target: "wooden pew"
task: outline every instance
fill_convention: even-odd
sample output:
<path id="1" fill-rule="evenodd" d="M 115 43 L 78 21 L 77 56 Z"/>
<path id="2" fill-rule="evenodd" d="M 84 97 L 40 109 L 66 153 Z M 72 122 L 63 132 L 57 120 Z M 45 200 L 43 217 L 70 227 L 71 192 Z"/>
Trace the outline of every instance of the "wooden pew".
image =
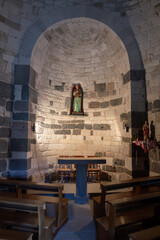
<path id="1" fill-rule="evenodd" d="M 39 183 L 24 181 L 8 180 L 4 179 L 0 179 L 0 184 L 1 188 L 2 186 L 13 190 L 19 199 L 24 198 L 30 199 L 33 200 L 41 200 L 46 202 L 46 211 L 49 217 L 56 217 L 56 227 L 55 232 L 57 232 L 60 228 L 63 225 L 67 222 L 68 218 L 68 203 L 69 199 L 65 198 L 63 198 L 63 193 L 62 193 L 64 186 L 65 185 L 59 184 L 43 183 Z M 46 195 L 53 195 L 51 196 L 44 196 Z"/>
<path id="2" fill-rule="evenodd" d="M 0 229 L 0 240 L 18 240 L 16 239 L 23 240 L 32 240 L 32 236 L 33 234 L 28 233 L 24 232 L 16 231 L 5 229 Z"/>
<path id="3" fill-rule="evenodd" d="M 8 198 L 1 196 L 0 197 L 0 225 L 3 226 L 1 225 L 11 228 L 23 231 L 28 231 L 32 233 L 38 233 L 38 240 L 51 240 L 53 235 L 52 234 L 53 224 L 55 220 L 55 219 L 45 216 L 44 211 L 45 203 L 42 201 L 23 199 L 12 198 Z"/>
<path id="4" fill-rule="evenodd" d="M 148 193 L 135 196 L 112 200 L 108 201 L 109 207 L 109 215 L 104 217 L 98 218 L 96 219 L 97 235 L 97 239 L 100 240 L 108 240 L 106 239 L 112 240 L 119 239 L 119 237 L 118 232 L 125 227 L 134 226 L 134 225 L 139 223 L 143 223 L 143 221 L 147 220 L 153 223 L 159 221 L 159 211 L 157 215 L 157 208 L 160 204 L 160 192 L 154 192 L 152 193 Z M 123 231 L 124 237 L 120 239 L 126 240 L 125 239 L 125 231 Z M 142 239 L 145 240 L 147 239 Z"/>
<path id="5" fill-rule="evenodd" d="M 160 225 L 156 226 L 155 226 L 151 228 L 150 228 L 137 232 L 129 234 L 129 240 L 159 240 L 160 238 Z"/>
<path id="6" fill-rule="evenodd" d="M 126 197 L 132 196 L 146 192 L 155 191 L 160 191 L 160 176 L 153 176 L 155 177 L 150 177 L 138 178 L 127 180 L 119 182 L 100 182 L 101 191 L 101 195 L 92 198 L 93 200 L 93 212 L 94 218 L 105 216 L 105 205 L 107 200 L 109 200 Z"/>
<path id="7" fill-rule="evenodd" d="M 64 188 L 64 185 L 58 184 L 35 183 L 32 182 L 26 183 L 27 182 L 22 182 L 18 184 L 18 198 L 24 198 L 41 200 L 46 201 L 46 208 L 47 212 L 50 217 L 56 217 L 56 224 L 58 228 L 59 229 L 62 225 L 66 223 L 68 219 L 68 203 L 69 199 L 65 198 L 63 198 L 63 196 L 62 192 Z M 43 196 L 46 194 L 54 195 L 52 197 L 48 196 Z M 22 194 L 24 190 L 27 190 L 26 195 L 24 194 Z M 53 215 L 53 210 L 55 210 L 56 214 L 57 215 Z M 52 215 L 51 213 L 52 211 Z"/>

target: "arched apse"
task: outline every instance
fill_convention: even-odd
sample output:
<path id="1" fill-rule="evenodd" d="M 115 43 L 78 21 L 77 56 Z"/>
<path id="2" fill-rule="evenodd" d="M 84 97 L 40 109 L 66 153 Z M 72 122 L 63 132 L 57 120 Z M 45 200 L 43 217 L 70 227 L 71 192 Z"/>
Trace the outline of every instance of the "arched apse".
<path id="1" fill-rule="evenodd" d="M 33 48 L 39 36 L 50 26 L 57 22 L 62 21 L 66 19 L 77 18 L 82 17 L 94 19 L 103 23 L 113 30 L 119 37 L 123 43 L 128 53 L 130 65 L 130 68 L 133 69 L 143 70 L 143 65 L 141 55 L 135 38 L 131 28 L 127 20 L 120 17 L 115 16 L 111 13 L 94 7 L 82 6 L 76 6 L 72 7 L 68 7 L 56 9 L 52 9 L 52 10 L 43 15 L 40 15 L 33 25 L 25 32 L 24 37 L 21 41 L 17 61 L 20 64 L 29 64 Z"/>
<path id="2" fill-rule="evenodd" d="M 131 109 L 131 94 L 130 84 L 123 84 L 123 74 L 129 71 L 130 67 L 127 51 L 118 36 L 109 28 L 104 24 L 96 20 L 85 18 L 74 18 L 61 21 L 49 27 L 38 39 L 34 47 L 31 58 L 31 67 L 36 73 L 35 88 L 38 93 L 38 98 L 36 108 L 34 112 L 36 117 L 36 155 L 38 156 L 33 155 L 32 162 L 34 168 L 36 163 L 35 156 L 42 162 L 40 163 L 55 164 L 56 160 L 59 155 L 94 155 L 107 156 L 110 165 L 113 165 L 113 159 L 124 159 L 124 163 L 128 155 L 127 149 L 124 151 L 126 143 L 122 143 L 122 138 L 125 137 L 124 125 L 120 116 L 125 113 L 126 115 Z M 84 95 L 83 102 L 84 116 L 70 115 L 71 98 L 72 88 L 75 83 L 80 83 L 83 89 Z M 131 135 L 131 133 L 127 133 L 127 137 Z"/>
<path id="3" fill-rule="evenodd" d="M 22 91 L 24 96 L 23 100 L 28 101 L 28 131 L 24 137 L 31 140 L 28 144 L 30 153 L 26 155 L 28 161 L 27 168 L 27 175 L 35 173 L 37 168 L 48 172 L 48 166 L 56 164 L 56 157 L 63 154 L 70 155 L 70 153 L 77 154 L 107 156 L 107 162 L 115 172 L 115 166 L 117 163 L 117 172 L 122 166 L 121 172 L 131 175 L 132 169 L 132 157 L 129 152 L 129 143 L 128 139 L 131 139 L 131 132 L 125 133 L 124 128 L 124 124 L 128 123 L 131 128 L 132 122 L 132 107 L 134 111 L 139 106 L 139 102 L 133 105 L 132 102 L 134 95 L 132 88 L 131 78 L 137 76 L 142 75 L 143 66 L 139 49 L 131 29 L 126 21 L 119 20 L 109 13 L 101 11 L 103 10 L 90 7 L 73 7 L 55 10 L 53 10 L 42 16 L 30 27 L 22 39 L 18 55 L 16 60 L 17 68 L 26 65 L 27 71 L 31 66 L 29 85 L 30 87 L 28 96 L 25 95 L 25 86 L 22 86 Z M 68 115 L 70 102 L 71 84 L 80 83 L 84 91 L 84 107 L 85 117 L 76 117 L 69 119 Z M 92 58 L 92 63 L 87 68 L 87 55 Z M 141 106 L 145 105 L 141 91 L 140 98 Z M 70 44 L 72 51 L 67 51 L 66 46 Z M 74 51 L 80 47 L 84 50 L 80 52 Z M 35 123 L 36 135 L 32 132 Z M 135 81 L 134 87 L 138 86 L 139 82 Z M 101 61 L 97 62 L 100 58 L 104 60 L 103 65 Z M 65 31 L 70 26 L 73 30 Z M 12 119 L 17 122 L 17 115 Z M 77 39 L 74 38 L 73 33 L 75 33 Z M 90 43 L 89 51 L 86 50 Z M 95 73 L 90 77 L 88 74 Z M 62 34 L 66 34 L 66 39 Z M 60 49 L 60 53 L 55 53 Z M 15 85 L 20 83 L 15 81 Z M 61 52 L 65 49 L 66 53 Z M 85 48 L 81 43 L 85 44 Z M 56 64 L 57 60 L 60 64 Z M 68 72 L 72 72 L 71 76 Z"/>

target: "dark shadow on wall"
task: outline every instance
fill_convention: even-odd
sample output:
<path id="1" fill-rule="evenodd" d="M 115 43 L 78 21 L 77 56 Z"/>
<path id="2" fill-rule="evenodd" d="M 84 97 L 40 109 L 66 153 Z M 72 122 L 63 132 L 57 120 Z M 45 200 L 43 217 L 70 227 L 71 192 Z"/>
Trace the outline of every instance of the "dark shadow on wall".
<path id="1" fill-rule="evenodd" d="M 151 140 L 155 140 L 155 126 L 153 122 L 154 121 L 151 121 L 150 128 L 150 135 L 151 133 L 150 138 Z"/>
<path id="2" fill-rule="evenodd" d="M 132 176 L 133 178 L 142 177 L 147 177 L 149 176 L 150 168 L 149 159 L 149 155 L 148 153 L 144 153 L 143 149 L 141 147 L 137 146 L 134 144 L 132 144 L 132 168 L 133 166 Z"/>

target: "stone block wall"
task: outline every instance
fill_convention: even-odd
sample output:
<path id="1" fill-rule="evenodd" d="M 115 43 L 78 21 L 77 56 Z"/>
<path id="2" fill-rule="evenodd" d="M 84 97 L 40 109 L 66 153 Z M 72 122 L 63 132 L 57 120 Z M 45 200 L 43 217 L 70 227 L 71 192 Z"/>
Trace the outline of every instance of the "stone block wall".
<path id="1" fill-rule="evenodd" d="M 9 0 L 2 0 L 0 4 L 0 67 L 1 71 L 0 88 L 0 174 L 5 175 L 9 174 L 14 175 L 22 173 L 23 177 L 30 176 L 39 169 L 47 171 L 49 165 L 55 162 L 56 155 L 62 153 L 65 145 L 68 145 L 66 153 L 70 153 L 70 148 L 74 149 L 74 153 L 78 153 L 79 142 L 83 153 L 87 152 L 85 147 L 88 145 L 87 153 L 93 153 L 107 156 L 107 165 L 103 167 L 115 177 L 118 173 L 130 175 L 134 167 L 140 169 L 144 167 L 140 163 L 135 166 L 134 150 L 131 143 L 132 134 L 141 130 L 143 123 L 147 118 L 155 132 L 154 137 L 160 142 L 160 118 L 159 105 L 160 97 L 159 93 L 160 81 L 159 63 L 160 53 L 159 49 L 160 35 L 160 10 L 159 6 L 160 2 L 156 0 L 142 1 L 105 0 L 105 1 L 87 0 L 78 2 L 74 0 L 47 0 L 43 1 L 37 0 L 19 0 L 15 1 Z M 81 83 L 84 93 L 84 108 L 85 116 L 69 116 L 72 83 Z M 151 151 L 149 155 L 150 163 L 150 175 L 159 173 L 159 151 L 157 147 L 156 152 Z M 125 124 L 129 124 L 129 133 L 125 132 Z M 19 78 L 21 66 L 25 70 Z M 92 147 L 96 141 L 96 150 Z M 52 150 L 56 148 L 56 153 Z"/>
<path id="2" fill-rule="evenodd" d="M 6 83 L 4 80 L 6 79 L 0 79 L 4 81 L 0 81 L 0 113 L 1 111 L 0 120 L 0 175 L 5 177 L 7 174 L 8 161 L 9 153 L 8 148 L 9 150 L 9 141 L 11 133 L 11 114 L 13 106 L 13 89 L 14 89 L 12 84 Z"/>
<path id="3" fill-rule="evenodd" d="M 56 160 L 59 155 L 94 155 L 106 157 L 108 166 L 112 166 L 117 165 L 117 170 L 111 175 L 126 174 L 131 174 L 132 168 L 131 159 L 128 146 L 131 139 L 131 131 L 126 133 L 123 125 L 128 124 L 131 128 L 131 122 L 128 117 L 131 108 L 130 95 L 131 91 L 130 86 L 130 82 L 124 83 L 123 76 L 129 71 L 129 64 L 127 55 L 125 50 L 119 39 L 104 25 L 94 20 L 80 18 L 80 19 L 69 20 L 63 21 L 54 25 L 45 31 L 36 44 L 33 50 L 31 62 L 32 68 L 37 72 L 36 87 L 38 94 L 38 100 L 36 110 L 36 130 L 35 134 L 36 140 L 36 148 L 35 157 L 32 158 L 32 169 L 36 168 L 36 157 L 43 164 L 47 166 L 51 165 L 56 166 Z M 83 90 L 83 105 L 84 115 L 80 116 L 70 115 L 72 86 L 76 83 L 80 83 Z M 130 139 L 127 141 L 123 140 L 126 138 Z M 115 159 L 119 160 L 114 164 Z M 125 119 L 122 116 L 127 115 Z"/>

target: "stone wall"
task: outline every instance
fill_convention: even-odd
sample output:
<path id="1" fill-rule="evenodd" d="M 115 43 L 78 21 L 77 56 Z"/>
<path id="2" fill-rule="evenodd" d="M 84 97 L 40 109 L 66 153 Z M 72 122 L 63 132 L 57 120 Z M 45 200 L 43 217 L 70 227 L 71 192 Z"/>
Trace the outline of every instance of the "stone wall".
<path id="1" fill-rule="evenodd" d="M 32 68 L 37 72 L 36 87 L 38 94 L 38 103 L 36 109 L 36 157 L 41 161 L 41 165 L 55 165 L 58 155 L 95 155 L 107 158 L 107 165 L 114 165 L 115 158 L 119 160 L 116 164 L 122 166 L 124 174 L 126 168 L 132 171 L 131 166 L 132 166 L 128 148 L 126 147 L 129 143 L 124 141 L 125 137 L 131 138 L 131 132 L 125 133 L 124 125 L 128 123 L 130 125 L 128 118 L 123 119 L 122 115 L 127 114 L 131 111 L 130 96 L 130 83 L 123 82 L 123 75 L 128 72 L 129 68 L 128 56 L 123 45 L 117 36 L 103 24 L 94 20 L 83 18 L 75 19 L 60 22 L 52 26 L 43 33 L 37 42 L 33 50 L 31 62 Z M 83 103 L 84 115 L 80 116 L 70 115 L 72 87 L 74 83 L 80 83 L 83 90 Z M 35 166 L 37 160 L 33 158 L 32 170 Z M 123 160 L 123 164 L 119 163 Z"/>
<path id="2" fill-rule="evenodd" d="M 160 116 L 159 107 L 160 98 L 159 91 L 160 83 L 159 79 L 160 75 L 159 67 L 160 51 L 160 23 L 159 19 L 160 13 L 160 2 L 156 0 L 151 1 L 133 1 L 105 0 L 101 1 L 91 0 L 78 2 L 74 0 L 69 1 L 63 0 L 19 0 L 15 1 L 9 0 L 2 0 L 0 4 L 0 46 L 1 50 L 0 65 L 1 70 L 0 127 L 0 139 L 1 143 L 0 152 L 0 173 L 16 175 L 21 172 L 24 177 L 29 176 L 39 169 L 47 171 L 48 166 L 55 162 L 55 157 L 66 149 L 66 153 L 70 154 L 70 147 L 74 149 L 75 154 L 79 153 L 79 142 L 81 153 L 88 153 L 106 155 L 108 162 L 106 168 L 114 177 L 118 171 L 130 175 L 135 165 L 134 150 L 131 143 L 131 135 L 141 130 L 142 124 L 147 117 L 155 132 L 155 138 L 160 141 Z M 84 106 L 85 116 L 69 116 L 72 83 L 81 83 L 84 93 Z M 150 167 L 151 174 L 159 174 L 159 150 L 157 147 L 156 152 L 151 152 L 149 156 L 151 162 Z M 20 65 L 28 71 L 18 79 L 16 72 Z M 124 131 L 124 125 L 129 123 L 129 134 Z M 109 129 L 101 131 L 101 127 Z M 137 168 L 142 168 L 139 163 Z"/>
<path id="3" fill-rule="evenodd" d="M 0 113 L 1 111 L 0 120 L 0 172 L 2 176 L 6 176 L 7 174 L 8 161 L 9 153 L 8 148 L 9 150 L 9 140 L 11 132 L 11 123 L 10 114 L 12 110 L 13 106 L 13 85 L 2 81 L 0 81 Z"/>

